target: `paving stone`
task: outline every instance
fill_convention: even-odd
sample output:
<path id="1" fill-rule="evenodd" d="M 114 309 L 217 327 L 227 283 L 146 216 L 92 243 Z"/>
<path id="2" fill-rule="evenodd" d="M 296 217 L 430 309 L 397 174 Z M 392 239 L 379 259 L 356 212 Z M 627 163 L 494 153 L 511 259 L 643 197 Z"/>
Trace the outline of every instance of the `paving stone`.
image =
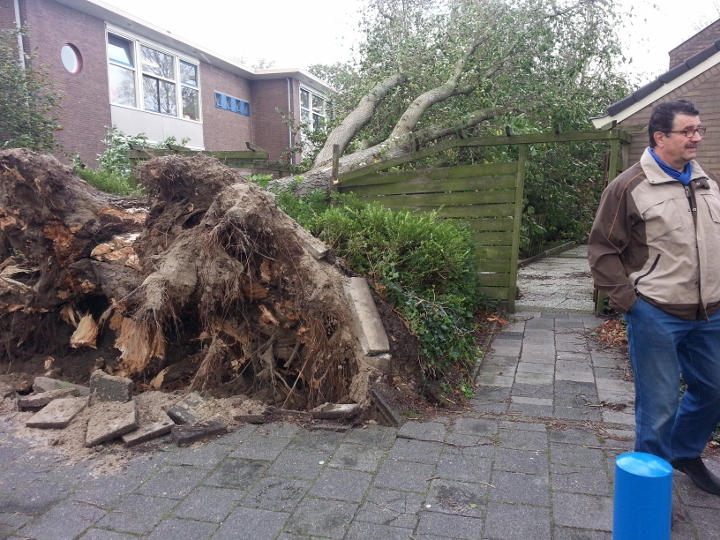
<path id="1" fill-rule="evenodd" d="M 540 451 L 547 451 L 548 447 L 548 438 L 546 432 L 535 432 L 521 431 L 517 429 L 513 429 L 501 428 L 499 432 L 499 443 L 501 447 L 523 450 Z"/>
<path id="2" fill-rule="evenodd" d="M 425 506 L 426 511 L 439 512 L 456 515 L 461 515 L 480 518 L 484 515 L 485 511 L 486 498 L 489 488 L 488 484 L 469 483 L 443 479 L 434 479 L 431 483 Z"/>
<path id="3" fill-rule="evenodd" d="M 481 538 L 481 534 L 483 527 L 483 520 L 477 518 L 457 515 L 446 515 L 439 513 L 426 511 L 421 513 L 417 529 L 418 538 L 451 538 L 461 540 L 477 540 Z"/>
<path id="4" fill-rule="evenodd" d="M 189 493 L 187 497 L 172 511 L 172 514 L 178 517 L 219 523 L 223 522 L 238 504 L 240 499 L 245 495 L 245 491 L 235 491 L 237 490 L 199 486 Z"/>
<path id="5" fill-rule="evenodd" d="M 499 376 L 490 374 L 486 375 L 481 372 L 476 378 L 476 384 L 483 386 L 498 387 L 511 388 L 514 382 L 514 376 Z"/>
<path id="6" fill-rule="evenodd" d="M 208 471 L 204 469 L 184 467 L 168 466 L 163 468 L 151 478 L 144 483 L 136 492 L 145 495 L 164 497 L 176 499 L 182 499 L 185 497 L 199 485 L 208 474 Z"/>
<path id="7" fill-rule="evenodd" d="M 92 528 L 81 538 L 84 540 L 136 540 L 137 536 L 129 534 L 125 534 L 101 529 Z"/>
<path id="8" fill-rule="evenodd" d="M 268 475 L 308 479 L 316 479 L 329 460 L 331 455 L 326 452 L 310 452 L 293 449 L 287 449 L 280 454 L 268 470 Z"/>
<path id="9" fill-rule="evenodd" d="M 527 373 L 552 374 L 555 372 L 555 367 L 551 364 L 546 364 L 534 363 L 523 361 L 517 364 L 517 373 Z"/>
<path id="10" fill-rule="evenodd" d="M 179 446 L 188 446 L 194 442 L 227 433 L 227 424 L 223 421 L 217 419 L 204 422 L 197 422 L 192 424 L 178 425 L 171 428 L 172 440 Z"/>
<path id="11" fill-rule="evenodd" d="M 33 480 L 23 487 L 20 487 L 6 496 L 0 503 L 0 510 L 4 513 L 16 513 L 30 515 L 39 515 L 45 512 L 57 504 L 65 500 L 73 493 L 74 489 L 68 486 L 39 480 Z M 8 476 L 3 476 L 3 482 L 9 481 Z"/>
<path id="12" fill-rule="evenodd" d="M 362 501 L 367 490 L 373 478 L 371 474 L 358 471 L 334 469 L 330 468 L 324 470 L 314 484 L 309 493 L 312 497 L 334 499 L 356 502 Z"/>
<path id="13" fill-rule="evenodd" d="M 36 540 L 71 540 L 82 533 L 105 515 L 106 511 L 90 505 L 69 501 L 55 506 L 30 524 L 17 531 L 19 535 L 30 537 Z"/>
<path id="14" fill-rule="evenodd" d="M 74 494 L 73 498 L 76 500 L 87 501 L 107 509 L 117 505 L 130 494 L 135 491 L 144 480 L 131 475 L 106 475 L 99 478 L 95 479 L 81 487 L 79 491 Z"/>
<path id="15" fill-rule="evenodd" d="M 30 427 L 46 429 L 61 429 L 67 427 L 75 416 L 87 406 L 87 398 L 75 397 L 77 398 L 68 398 L 56 399 L 45 407 L 26 422 L 26 426 Z"/>
<path id="16" fill-rule="evenodd" d="M 361 428 L 353 430 L 344 437 L 344 442 L 374 446 L 380 448 L 387 449 L 391 447 L 395 440 L 397 431 L 395 429 L 381 426 L 365 426 Z"/>
<path id="17" fill-rule="evenodd" d="M 397 461 L 389 459 L 383 462 L 374 482 L 375 487 L 418 492 L 423 493 L 427 491 L 430 479 L 433 475 L 435 468 L 435 464 L 424 464 L 405 461 Z"/>
<path id="18" fill-rule="evenodd" d="M 490 479 L 490 473 L 492 465 L 492 459 L 490 458 L 448 453 L 442 453 L 435 472 L 435 477 L 463 482 L 480 483 L 487 483 Z"/>
<path id="19" fill-rule="evenodd" d="M 281 512 L 292 512 L 309 490 L 311 485 L 311 481 L 303 480 L 273 477 L 264 477 L 258 481 L 253 488 L 244 498 L 241 504 L 245 507 L 261 508 Z"/>
<path id="20" fill-rule="evenodd" d="M 547 475 L 549 470 L 547 452 L 505 449 L 497 453 L 494 465 L 495 469 L 510 472 L 519 472 L 529 474 L 543 474 Z"/>
<path id="21" fill-rule="evenodd" d="M 87 427 L 86 436 L 86 446 L 94 446 L 115 439 L 138 428 L 138 419 L 136 402 L 132 401 L 123 402 L 117 401 L 108 401 L 94 404 L 91 408 L 91 412 Z"/>
<path id="22" fill-rule="evenodd" d="M 256 460 L 262 460 L 271 461 L 276 459 L 286 446 L 290 443 L 291 439 L 283 437 L 275 437 L 259 436 L 256 432 L 244 440 L 229 457 Z"/>
<path id="23" fill-rule="evenodd" d="M 127 402 L 131 400 L 133 395 L 133 381 L 129 378 L 113 376 L 108 374 L 101 370 L 95 370 L 90 377 L 90 403 L 115 401 L 120 402 Z"/>
<path id="24" fill-rule="evenodd" d="M 225 445 L 234 446 L 240 443 L 254 433 L 258 426 L 250 424 L 246 424 L 234 429 L 231 432 L 217 439 L 216 443 Z"/>
<path id="25" fill-rule="evenodd" d="M 307 535 L 320 536 L 326 538 L 340 539 L 344 537 L 348 527 L 358 508 L 357 504 L 341 501 L 305 498 L 300 504 L 285 526 L 287 532 Z"/>
<path id="26" fill-rule="evenodd" d="M 385 456 L 385 450 L 370 448 L 362 445 L 354 444 L 341 444 L 327 465 L 333 467 L 351 469 L 368 472 L 375 472 L 379 467 L 381 462 Z"/>
<path id="27" fill-rule="evenodd" d="M 414 529 L 418 520 L 418 516 L 424 506 L 425 494 L 413 493 L 382 488 L 371 488 L 357 514 L 356 519 L 358 521 L 373 523 L 402 528 Z"/>
<path id="28" fill-rule="evenodd" d="M 398 461 L 412 461 L 420 463 L 435 463 L 442 449 L 442 444 L 440 443 L 398 438 L 395 442 L 388 455 L 388 458 Z"/>
<path id="29" fill-rule="evenodd" d="M 258 540 L 274 540 L 283 528 L 283 526 L 288 517 L 288 514 L 260 509 L 239 507 L 226 519 L 211 540 L 238 540 L 240 532 L 243 538 Z"/>
<path id="30" fill-rule="evenodd" d="M 515 378 L 515 383 L 526 384 L 544 385 L 553 383 L 553 374 L 531 373 L 526 373 L 516 373 Z"/>
<path id="31" fill-rule="evenodd" d="M 548 431 L 548 441 L 556 443 L 563 443 L 578 444 L 595 445 L 599 444 L 598 436 L 594 431 L 566 427 L 567 428 Z"/>
<path id="32" fill-rule="evenodd" d="M 575 494 L 560 492 L 555 492 L 552 497 L 552 501 L 555 524 L 570 527 L 607 531 L 612 531 L 612 521 L 613 499 L 609 497 L 581 494 Z"/>
<path id="33" fill-rule="evenodd" d="M 605 496 L 612 496 L 612 485 L 605 470 L 601 469 L 574 467 L 567 466 L 560 464 L 551 464 L 551 479 L 553 491 L 557 492 L 561 491 L 563 492 L 580 493 Z"/>
<path id="34" fill-rule="evenodd" d="M 157 438 L 169 433 L 175 424 L 164 412 L 166 419 L 144 425 L 140 425 L 136 430 L 122 436 L 123 443 L 128 447 L 132 447 Z"/>
<path id="35" fill-rule="evenodd" d="M 293 437 L 287 448 L 300 449 L 306 451 L 313 451 L 324 452 L 329 454 L 335 451 L 344 438 L 344 434 L 330 431 L 321 431 L 317 432 L 313 431 L 302 430 Z"/>
<path id="36" fill-rule="evenodd" d="M 96 527 L 108 529 L 118 532 L 125 532 L 139 534 L 148 534 L 162 518 L 176 505 L 178 501 L 160 497 L 150 497 L 137 494 L 133 494 L 114 509 L 97 522 Z"/>
<path id="37" fill-rule="evenodd" d="M 188 394 L 180 401 L 166 411 L 168 415 L 178 425 L 191 424 L 197 421 L 199 415 L 198 410 L 206 401 L 198 394 L 193 392 L 193 393 Z"/>
<path id="38" fill-rule="evenodd" d="M 209 476 L 205 478 L 203 484 L 209 486 L 220 487 L 248 491 L 252 486 L 265 472 L 267 467 L 267 463 L 255 461 L 228 458 L 221 463 Z"/>
<path id="39" fill-rule="evenodd" d="M 85 397 L 89 395 L 90 391 L 88 387 L 71 383 L 57 379 L 39 376 L 34 378 L 33 385 L 33 392 L 46 392 L 59 389 L 68 388 L 72 388 L 76 389 L 78 397 Z"/>
<path id="40" fill-rule="evenodd" d="M 508 407 L 508 414 L 515 415 L 545 417 L 553 417 L 553 406 L 543 406 L 530 404 L 516 403 L 510 403 Z"/>
<path id="41" fill-rule="evenodd" d="M 446 438 L 446 443 L 448 443 L 443 450 L 443 455 L 448 454 L 458 454 L 467 456 L 482 457 L 494 457 L 496 452 L 497 436 L 485 436 L 471 435 L 460 433 L 450 433 Z"/>
<path id="42" fill-rule="evenodd" d="M 612 534 L 608 532 L 596 531 L 592 531 L 562 527 L 554 527 L 554 540 L 612 540 Z"/>
<path id="43" fill-rule="evenodd" d="M 462 433 L 490 437 L 498 433 L 498 426 L 496 421 L 490 420 L 471 418 L 458 418 L 453 422 L 452 431 L 455 433 Z"/>
<path id="44" fill-rule="evenodd" d="M 365 540 L 372 539 L 395 540 L 411 540 L 414 538 L 412 529 L 405 529 L 371 523 L 355 522 L 351 525 L 345 540 Z"/>
<path id="45" fill-rule="evenodd" d="M 44 407 L 54 400 L 63 398 L 76 397 L 80 397 L 78 391 L 72 388 L 60 388 L 58 389 L 52 390 L 35 394 L 31 394 L 23 396 L 18 396 L 17 401 L 17 406 L 22 410 L 37 410 Z"/>
<path id="46" fill-rule="evenodd" d="M 549 508 L 545 508 L 517 505 L 512 505 L 490 502 L 488 508 L 485 524 L 485 537 L 507 540 L 521 540 L 551 538 L 551 517 Z"/>
<path id="47" fill-rule="evenodd" d="M 226 458 L 231 451 L 231 449 L 225 445 L 213 444 L 204 444 L 202 445 L 196 445 L 184 448 L 179 452 L 168 460 L 168 464 L 174 465 L 191 466 L 206 469 L 213 469 Z"/>
<path id="48" fill-rule="evenodd" d="M 446 429 L 443 424 L 436 422 L 423 422 L 407 421 L 400 429 L 397 436 L 401 438 L 416 439 L 441 440 L 444 438 Z"/>
<path id="49" fill-rule="evenodd" d="M 571 466 L 604 469 L 605 467 L 605 456 L 601 450 L 576 445 L 560 443 L 550 443 L 550 461 L 555 464 Z"/>
<path id="50" fill-rule="evenodd" d="M 495 471 L 490 480 L 489 499 L 495 501 L 508 503 L 547 507 L 550 506 L 550 488 L 548 478 L 543 475 L 529 475 L 521 473 L 514 473 L 502 471 Z"/>
<path id="51" fill-rule="evenodd" d="M 218 524 L 173 518 L 169 518 L 162 521 L 147 538 L 149 540 L 198 540 L 207 539 L 211 537 L 217 528 Z"/>

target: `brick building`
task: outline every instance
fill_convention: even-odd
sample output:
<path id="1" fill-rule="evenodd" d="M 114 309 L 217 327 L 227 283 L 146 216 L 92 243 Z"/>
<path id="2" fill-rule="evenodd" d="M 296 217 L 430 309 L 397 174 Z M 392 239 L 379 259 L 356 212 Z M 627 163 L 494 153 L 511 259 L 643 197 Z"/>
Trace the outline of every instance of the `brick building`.
<path id="1" fill-rule="evenodd" d="M 97 0 L 0 0 L 0 29 L 27 25 L 29 32 L 22 45 L 25 51 L 36 50 L 38 61 L 48 69 L 57 89 L 63 96 L 58 115 L 63 129 L 56 135 L 65 152 L 79 155 L 85 163 L 94 164 L 97 155 L 105 150 L 101 142 L 111 124 L 130 136 L 144 132 L 153 143 L 174 136 L 178 141 L 189 137 L 188 147 L 209 150 L 245 150 L 248 142 L 267 150 L 271 160 L 277 160 L 292 143 L 292 131 L 283 121 L 277 110 L 292 111 L 297 122 L 304 120 L 311 128 L 322 124 L 329 113 L 328 86 L 310 74 L 297 69 L 255 70 L 222 56 Z"/>
<path id="2" fill-rule="evenodd" d="M 633 140 L 630 146 L 628 164 L 638 161 L 642 153 L 649 143 L 646 127 L 651 110 L 657 103 L 679 99 L 691 100 L 699 108 L 701 121 L 708 129 L 699 150 L 699 160 L 713 172 L 720 173 L 720 18 L 671 51 L 668 71 L 620 101 L 609 106 L 605 116 L 591 119 L 597 129 L 606 129 L 616 124 L 633 135 Z"/>

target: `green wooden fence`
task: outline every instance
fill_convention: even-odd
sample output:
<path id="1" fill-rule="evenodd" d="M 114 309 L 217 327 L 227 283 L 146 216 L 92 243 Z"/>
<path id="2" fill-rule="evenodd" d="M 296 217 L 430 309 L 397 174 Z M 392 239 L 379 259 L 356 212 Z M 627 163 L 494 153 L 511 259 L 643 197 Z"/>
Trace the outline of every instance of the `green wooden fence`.
<path id="1" fill-rule="evenodd" d="M 375 172 L 364 176 L 345 179 L 341 176 L 338 188 L 340 192 L 352 192 L 360 199 L 367 202 L 377 202 L 393 210 L 437 211 L 440 218 L 456 219 L 465 223 L 472 232 L 478 271 L 482 274 L 483 292 L 490 298 L 507 302 L 509 310 L 514 309 L 523 190 L 525 149 L 522 145 L 519 162 L 386 172 Z"/>

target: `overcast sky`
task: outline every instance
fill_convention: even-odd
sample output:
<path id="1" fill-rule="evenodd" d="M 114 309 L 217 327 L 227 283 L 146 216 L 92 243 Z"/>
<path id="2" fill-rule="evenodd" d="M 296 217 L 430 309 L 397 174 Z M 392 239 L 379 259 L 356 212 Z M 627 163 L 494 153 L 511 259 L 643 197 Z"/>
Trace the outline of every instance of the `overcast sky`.
<path id="1" fill-rule="evenodd" d="M 200 0 L 102 0 L 107 3 L 224 56 L 244 60 L 247 65 L 256 64 L 260 58 L 274 62 L 276 68 L 305 68 L 308 64 L 329 63 L 348 59 L 357 24 L 357 11 L 364 0 L 256 0 Z M 692 2 L 673 0 L 619 0 L 626 11 L 632 7 L 639 16 L 634 19 L 632 30 L 622 36 L 629 54 L 634 60 L 632 72 L 638 74 L 640 84 L 648 82 L 668 69 L 668 52 L 698 31 L 698 26 L 720 18 L 716 5 L 720 0 L 696 0 Z"/>

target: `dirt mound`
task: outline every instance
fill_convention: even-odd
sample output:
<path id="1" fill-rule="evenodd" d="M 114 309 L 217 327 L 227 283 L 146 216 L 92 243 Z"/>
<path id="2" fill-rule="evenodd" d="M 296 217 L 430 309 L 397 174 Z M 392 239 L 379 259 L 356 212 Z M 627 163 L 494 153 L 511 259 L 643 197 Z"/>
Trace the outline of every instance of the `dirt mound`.
<path id="1" fill-rule="evenodd" d="M 277 207 L 274 198 L 213 158 L 169 156 L 150 160 L 139 168 L 138 175 L 150 196 L 146 198 L 122 198 L 97 191 L 52 157 L 16 149 L 0 153 L 0 370 L 50 374 L 75 383 L 86 383 L 95 368 L 134 379 L 137 391 L 193 389 L 217 398 L 244 395 L 284 409 L 309 409 L 326 402 L 369 404 L 369 385 L 387 377 L 366 363 L 351 316 L 351 307 L 344 289 L 349 273 L 329 250 L 318 250 L 318 241 Z M 375 298 L 389 338 L 395 376 L 419 382 L 417 343 L 391 309 Z"/>

